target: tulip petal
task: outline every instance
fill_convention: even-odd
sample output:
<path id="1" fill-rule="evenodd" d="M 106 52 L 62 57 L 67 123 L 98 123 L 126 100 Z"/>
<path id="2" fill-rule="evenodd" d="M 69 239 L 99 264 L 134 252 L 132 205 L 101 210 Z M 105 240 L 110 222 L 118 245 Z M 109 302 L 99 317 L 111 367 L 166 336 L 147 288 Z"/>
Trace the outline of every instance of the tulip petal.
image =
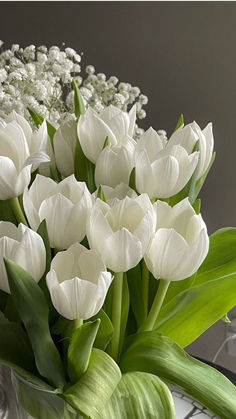
<path id="1" fill-rule="evenodd" d="M 155 198 L 166 198 L 170 197 L 175 194 L 175 187 L 177 183 L 179 175 L 179 167 L 178 160 L 174 156 L 170 155 L 169 156 L 163 157 L 155 161 L 151 166 L 153 172 L 153 176 L 155 184 Z"/>
<path id="2" fill-rule="evenodd" d="M 204 173 L 207 169 L 210 163 L 214 147 L 214 139 L 212 129 L 212 123 L 209 123 L 202 131 L 206 141 L 206 150 L 204 166 L 202 172 L 202 174 L 199 170 L 198 179 L 204 174 Z"/>
<path id="3" fill-rule="evenodd" d="M 186 125 L 185 127 L 181 127 L 178 129 L 173 133 L 168 141 L 167 146 L 168 148 L 173 146 L 176 145 L 180 145 L 186 150 L 188 154 L 191 154 L 196 143 L 198 139 L 198 135 L 196 133 L 192 128 L 191 125 Z"/>
<path id="4" fill-rule="evenodd" d="M 144 254 L 150 242 L 154 233 L 154 220 L 153 215 L 149 210 L 144 216 L 142 220 L 138 226 L 133 232 L 134 236 L 138 238 L 142 244 L 142 250 L 143 254 Z"/>
<path id="5" fill-rule="evenodd" d="M 21 234 L 18 228 L 13 223 L 6 221 L 0 221 L 0 238 L 6 236 L 17 241 L 20 241 L 21 237 Z"/>
<path id="6" fill-rule="evenodd" d="M 78 264 L 80 268 L 81 275 L 81 279 L 88 280 L 96 285 L 97 283 L 100 272 L 105 271 L 106 271 L 106 268 L 101 258 L 101 257 L 96 251 L 92 250 L 88 250 L 88 251 L 81 252 L 81 253 L 79 257 Z"/>
<path id="7" fill-rule="evenodd" d="M 135 183 L 137 191 L 142 194 L 143 193 L 147 193 L 150 198 L 155 198 L 156 193 L 155 188 L 155 182 L 149 158 L 148 157 L 147 152 L 144 150 L 140 150 L 136 152 L 135 157 Z"/>
<path id="8" fill-rule="evenodd" d="M 159 279 L 172 280 L 184 279 L 188 276 L 188 272 L 186 269 L 186 255 L 188 246 L 184 238 L 178 233 L 173 229 L 162 228 L 157 231 L 153 240 L 146 254 L 145 259 L 147 265 L 150 271 L 151 271 L 155 278 Z"/>
<path id="9" fill-rule="evenodd" d="M 28 122 L 24 117 L 13 110 L 7 117 L 6 120 L 8 122 L 15 120 L 20 127 L 21 127 L 23 131 L 29 147 L 31 149 L 32 134 L 32 130 Z"/>
<path id="10" fill-rule="evenodd" d="M 103 242 L 100 251 L 106 266 L 110 269 L 115 272 L 125 272 L 135 266 L 139 263 L 143 256 L 143 251 L 141 242 L 125 228 L 123 228 L 115 233 L 114 233 Z"/>
<path id="11" fill-rule="evenodd" d="M 95 204 L 90 213 L 90 215 L 87 222 L 87 235 L 90 246 L 92 248 L 98 251 L 100 249 L 104 242 L 113 232 L 107 220 L 99 206 Z M 107 204 L 107 209 L 108 211 L 109 207 Z"/>
<path id="12" fill-rule="evenodd" d="M 16 249 L 14 257 L 14 261 L 24 268 L 33 278 L 37 282 L 40 280 L 44 273 L 46 266 L 46 252 L 45 248 L 44 243 L 40 235 L 28 228 L 23 229 L 25 230 L 23 236 L 21 240 Z"/>
<path id="13" fill-rule="evenodd" d="M 116 144 L 117 142 L 116 138 L 111 130 L 97 114 L 90 108 L 88 108 L 84 115 L 80 116 L 77 129 L 79 140 L 83 151 L 86 157 L 91 161 L 95 163 L 99 155 L 103 148 L 104 143 L 107 135 L 111 144 Z"/>
<path id="14" fill-rule="evenodd" d="M 140 137 L 141 138 L 137 141 L 137 145 L 136 150 L 142 150 L 140 149 L 146 150 L 148 156 L 151 163 L 157 159 L 158 157 L 159 152 L 163 150 L 164 146 L 163 140 L 162 139 L 155 130 L 151 127 Z"/>
<path id="15" fill-rule="evenodd" d="M 97 160 L 95 171 L 95 182 L 97 187 L 102 184 L 114 187 L 123 182 L 123 183 L 129 184 L 129 179 L 133 166 L 133 161 L 132 156 L 124 146 L 117 152 L 114 151 L 108 146 L 101 152 Z"/>
<path id="16" fill-rule="evenodd" d="M 3 259 L 5 257 L 11 258 L 9 259 L 14 259 L 14 254 L 16 246 L 17 248 L 18 243 L 17 241 L 9 237 L 4 236 L 0 238 L 0 289 L 4 291 L 5 292 L 10 294 L 10 290 L 9 286 L 8 279 Z"/>
<path id="17" fill-rule="evenodd" d="M 76 144 L 78 140 L 76 122 L 74 121 L 69 121 L 59 127 L 55 134 L 54 139 L 54 147 L 56 163 L 58 169 L 63 176 L 67 176 L 71 175 L 74 171 L 74 155 Z"/>
<path id="18" fill-rule="evenodd" d="M 45 152 L 41 150 L 34 153 L 29 156 L 24 163 L 24 167 L 29 166 L 27 165 L 32 165 L 32 171 L 36 170 L 39 166 L 42 163 L 46 163 L 50 162 L 50 158 Z"/>
<path id="19" fill-rule="evenodd" d="M 18 174 L 14 164 L 12 160 L 9 158 L 4 156 L 0 156 L 0 200 L 5 200 L 16 196 L 14 190 L 17 179 Z"/>
<path id="20" fill-rule="evenodd" d="M 51 246 L 58 249 L 64 249 L 68 247 L 73 243 L 70 239 L 68 232 L 68 222 L 73 223 L 73 218 L 71 218 L 73 208 L 73 204 L 65 197 L 62 194 L 58 193 L 43 201 L 39 209 L 39 216 L 41 221 L 46 219 L 48 232 Z"/>
<path id="21" fill-rule="evenodd" d="M 128 135 L 133 138 L 134 134 L 134 131 L 136 119 L 136 111 L 137 113 L 136 105 L 133 105 L 128 114 L 129 116 L 129 124 Z"/>

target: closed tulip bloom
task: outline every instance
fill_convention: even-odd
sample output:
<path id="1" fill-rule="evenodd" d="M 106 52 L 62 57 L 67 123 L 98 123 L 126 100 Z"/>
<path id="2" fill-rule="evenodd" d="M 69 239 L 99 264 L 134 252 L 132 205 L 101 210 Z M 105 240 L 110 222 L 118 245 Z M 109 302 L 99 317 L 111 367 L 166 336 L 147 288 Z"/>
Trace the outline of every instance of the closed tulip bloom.
<path id="1" fill-rule="evenodd" d="M 122 200 L 114 202 L 114 204 L 110 206 L 99 199 L 96 201 L 90 213 L 87 224 L 87 236 L 89 241 L 90 247 L 94 249 L 101 254 L 105 264 L 108 268 L 115 272 L 124 272 L 137 265 L 142 258 L 152 237 L 154 230 L 155 216 L 151 202 L 145 193 L 135 198 L 131 198 L 127 197 Z"/>
<path id="2" fill-rule="evenodd" d="M 207 228 L 203 220 L 201 214 L 197 215 L 187 198 L 172 207 L 166 203 L 158 200 L 154 205 L 154 209 L 156 213 L 157 222 L 155 235 L 145 255 L 145 261 L 149 269 L 156 278 L 172 281 L 182 280 L 194 274 L 198 269 L 207 255 L 209 247 L 209 238 L 207 232 Z"/>
<path id="3" fill-rule="evenodd" d="M 44 244 L 41 236 L 34 231 L 22 224 L 17 227 L 10 222 L 0 221 L 0 289 L 10 294 L 10 291 L 3 258 L 6 257 L 12 260 L 18 264 L 33 277 L 36 282 L 40 280 L 44 273 L 46 266 L 46 253 Z"/>
<path id="4" fill-rule="evenodd" d="M 212 128 L 212 123 L 209 123 L 202 131 L 198 124 L 195 121 L 185 126 L 181 127 L 173 133 L 168 142 L 168 146 L 178 145 L 178 144 L 185 148 L 188 154 L 191 154 L 195 144 L 199 139 L 200 161 L 197 179 L 198 179 L 204 174 L 208 167 L 210 163 L 212 157 L 214 145 L 214 140 Z"/>
<path id="5" fill-rule="evenodd" d="M 40 163 L 49 161 L 50 160 L 47 154 L 42 150 L 31 152 L 26 136 L 20 124 L 15 120 L 7 123 L 1 121 L 0 130 L 0 200 L 4 200 L 21 195 L 25 187 L 30 183 L 31 175 L 31 171 L 38 167 Z M 41 132 L 38 131 L 37 135 L 41 138 Z"/>
<path id="6" fill-rule="evenodd" d="M 81 319 L 86 320 L 97 314 L 102 307 L 109 287 L 112 281 L 112 277 L 111 273 L 106 271 L 106 268 L 101 258 L 96 251 L 87 249 L 80 244 L 76 243 L 67 250 L 58 253 L 52 261 L 50 270 L 47 275 L 46 280 L 53 304 L 57 311 L 64 317 L 70 320 Z"/>
<path id="7" fill-rule="evenodd" d="M 154 198 L 167 198 L 172 196 L 179 192 L 187 183 L 191 177 L 197 165 L 199 156 L 199 152 L 195 152 L 189 155 L 185 149 L 185 148 L 180 145 L 169 146 L 166 140 L 162 137 L 160 137 L 154 129 L 149 128 L 141 137 L 137 143 L 135 155 L 135 161 L 136 187 L 139 193 L 147 193 L 151 199 Z"/>
<path id="8" fill-rule="evenodd" d="M 95 182 L 97 187 L 102 184 L 107 185 L 111 187 L 115 187 L 121 183 L 129 184 L 130 175 L 134 165 L 134 143 L 130 140 L 128 140 L 126 145 L 121 147 L 113 146 L 109 146 L 105 147 L 98 157 L 95 168 Z"/>
<path id="9" fill-rule="evenodd" d="M 127 140 L 132 138 L 134 130 L 136 115 L 136 107 L 134 106 L 129 113 L 123 111 L 112 105 L 110 105 L 98 114 L 91 108 L 88 108 L 84 115 L 80 116 L 77 129 L 79 139 L 83 152 L 88 159 L 94 163 L 96 163 L 99 155 L 103 149 L 106 137 L 109 138 L 110 145 L 120 147 L 125 144 Z"/>
<path id="10" fill-rule="evenodd" d="M 67 249 L 72 243 L 79 242 L 85 237 L 87 214 L 92 205 L 92 198 L 85 183 L 76 181 L 74 175 L 69 176 L 61 182 L 57 183 L 51 179 L 40 175 L 37 175 L 30 188 L 25 189 L 23 197 L 23 203 L 26 215 L 31 227 L 36 230 L 42 220 L 46 219 L 48 231 L 51 247 L 59 249 Z"/>
<path id="11" fill-rule="evenodd" d="M 61 125 L 56 132 L 54 138 L 54 148 L 56 163 L 58 169 L 61 174 L 65 177 L 69 176 L 69 175 L 73 174 L 74 170 L 74 156 L 75 152 L 76 144 L 78 140 L 77 133 L 77 125 L 75 121 L 70 121 Z"/>

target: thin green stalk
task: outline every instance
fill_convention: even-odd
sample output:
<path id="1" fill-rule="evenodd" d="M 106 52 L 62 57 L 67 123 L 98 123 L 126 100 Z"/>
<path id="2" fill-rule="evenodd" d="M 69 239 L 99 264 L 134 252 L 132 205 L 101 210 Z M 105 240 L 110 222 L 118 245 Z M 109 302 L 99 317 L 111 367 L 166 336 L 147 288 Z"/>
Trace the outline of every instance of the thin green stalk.
<path id="1" fill-rule="evenodd" d="M 123 274 L 122 272 L 120 273 L 115 273 L 114 275 L 113 286 L 113 290 L 112 313 L 112 321 L 114 329 L 114 333 L 110 346 L 110 354 L 116 362 L 117 358 L 118 360 L 119 350 L 120 335 L 121 319 L 122 297 L 123 279 Z"/>
<path id="2" fill-rule="evenodd" d="M 141 265 L 142 267 L 142 293 L 144 309 L 144 313 L 145 319 L 147 318 L 149 303 L 149 271 L 143 258 Z"/>
<path id="3" fill-rule="evenodd" d="M 21 207 L 19 201 L 17 197 L 15 197 L 10 199 L 10 204 L 15 216 L 18 223 L 22 223 L 28 226 L 28 224 L 25 217 Z"/>
<path id="4" fill-rule="evenodd" d="M 153 330 L 153 328 L 156 322 L 159 313 L 163 303 L 165 296 L 167 292 L 168 288 L 170 282 L 162 279 L 160 279 L 158 289 L 152 305 L 151 309 L 147 318 L 144 322 L 142 326 L 140 327 L 139 332 L 149 331 Z"/>

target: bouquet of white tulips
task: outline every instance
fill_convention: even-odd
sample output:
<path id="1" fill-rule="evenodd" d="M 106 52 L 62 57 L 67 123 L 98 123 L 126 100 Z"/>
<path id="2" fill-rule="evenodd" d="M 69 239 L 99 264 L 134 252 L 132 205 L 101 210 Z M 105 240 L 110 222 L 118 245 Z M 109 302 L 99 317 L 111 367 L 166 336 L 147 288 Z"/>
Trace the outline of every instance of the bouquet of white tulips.
<path id="1" fill-rule="evenodd" d="M 75 118 L 63 123 L 56 128 L 33 109 L 28 109 L 35 126 L 34 130 L 24 117 L 13 111 L 0 124 L 0 294 L 0 363 L 10 367 L 17 382 L 19 402 L 30 415 L 37 419 L 89 418 L 96 419 L 147 419 L 151 418 L 170 419 L 175 417 L 175 409 L 168 383 L 180 386 L 221 418 L 236 418 L 236 388 L 226 377 L 213 368 L 189 356 L 183 349 L 219 319 L 227 320 L 227 313 L 236 303 L 236 228 L 225 228 L 217 231 L 209 239 L 206 226 L 200 213 L 199 193 L 214 160 L 212 124 L 208 124 L 202 131 L 196 122 L 185 125 L 182 115 L 173 133 L 168 140 L 165 132 L 149 128 L 138 140 L 134 139 L 136 105 L 126 112 L 110 104 L 98 113 L 89 106 L 85 107 L 77 84 L 73 81 Z"/>

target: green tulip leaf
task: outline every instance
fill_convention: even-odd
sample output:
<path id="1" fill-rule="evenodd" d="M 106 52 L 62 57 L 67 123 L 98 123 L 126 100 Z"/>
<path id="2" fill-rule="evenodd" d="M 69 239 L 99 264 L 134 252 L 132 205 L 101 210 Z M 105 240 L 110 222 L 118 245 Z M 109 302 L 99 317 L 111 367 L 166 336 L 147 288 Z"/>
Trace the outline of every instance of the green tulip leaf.
<path id="1" fill-rule="evenodd" d="M 138 419 L 175 419 L 175 409 L 171 393 L 167 386 L 156 376 L 152 374 L 137 371 L 124 374 L 121 380 L 107 404 L 100 417 L 102 419 L 129 419 L 133 418 Z"/>
<path id="2" fill-rule="evenodd" d="M 79 117 L 79 116 L 85 113 L 85 109 L 83 99 L 81 95 L 80 91 L 77 84 L 75 80 L 74 81 L 73 79 L 72 84 L 74 91 L 74 100 L 75 114 L 78 119 Z"/>
<path id="3" fill-rule="evenodd" d="M 145 319 L 145 313 L 143 301 L 142 290 L 142 279 L 140 265 L 137 265 L 137 266 L 131 269 L 127 272 L 127 278 L 130 296 L 131 305 L 137 324 L 139 328 L 144 321 Z"/>
<path id="4" fill-rule="evenodd" d="M 214 280 L 218 278 L 229 274 L 236 273 L 236 228 L 222 228 L 213 233 L 210 238 L 210 245 L 209 252 L 206 258 L 201 266 L 198 271 L 196 279 L 196 286 L 207 281 Z"/>
<path id="5" fill-rule="evenodd" d="M 0 200 L 0 220 L 3 221 L 7 221 L 17 224 L 17 221 L 13 211 L 12 207 L 10 203 L 10 200 Z"/>
<path id="6" fill-rule="evenodd" d="M 169 337 L 183 347 L 187 346 L 218 320 L 222 318 L 236 303 L 236 273 L 235 273 L 193 287 L 180 293 L 170 300 L 167 304 L 163 306 L 157 320 L 156 327 L 160 333 Z"/>
<path id="7" fill-rule="evenodd" d="M 95 319 L 100 319 L 100 325 L 95 339 L 94 346 L 95 348 L 100 349 L 105 351 L 106 348 L 111 340 L 112 337 L 114 332 L 114 329 L 111 321 L 107 314 L 101 309 L 97 314 L 90 319 L 90 321 L 97 320 Z"/>
<path id="8" fill-rule="evenodd" d="M 74 174 L 77 180 L 77 181 L 81 181 L 86 182 L 87 186 L 91 193 L 93 193 L 96 189 L 94 178 L 95 165 L 90 161 L 87 158 L 84 154 L 81 146 L 79 140 L 78 140 L 76 144 L 75 150 L 74 161 Z"/>
<path id="9" fill-rule="evenodd" d="M 129 290 L 126 275 L 125 273 L 123 278 L 122 297 L 121 316 L 120 332 L 119 351 L 119 353 L 121 353 L 125 336 L 126 330 L 126 328 L 129 312 L 130 303 Z"/>
<path id="10" fill-rule="evenodd" d="M 47 379 L 48 379 L 49 383 L 57 387 L 63 387 L 65 381 L 62 363 L 59 354 L 50 334 L 48 321 L 49 311 L 47 303 L 43 293 L 39 286 L 26 271 L 10 259 L 4 258 L 5 264 L 12 296 L 19 313 L 19 315 L 27 331 L 34 353 L 36 365 L 41 375 Z"/>
<path id="11" fill-rule="evenodd" d="M 100 185 L 98 189 L 97 195 L 97 199 L 98 198 L 104 202 L 106 203 L 106 199 L 102 186 Z"/>
<path id="12" fill-rule="evenodd" d="M 101 413 L 115 390 L 121 378 L 121 373 L 119 367 L 109 355 L 98 349 L 93 349 L 90 358 L 87 370 L 77 383 L 69 387 L 62 396 L 73 408 L 83 415 L 90 418 L 99 418 Z"/>
<path id="13" fill-rule="evenodd" d="M 142 333 L 130 339 L 128 348 L 122 357 L 120 365 L 123 373 L 134 371 L 141 371 L 157 375 L 168 382 L 181 387 L 188 393 L 194 397 L 222 419 L 230 419 L 236 417 L 236 387 L 222 374 L 215 369 L 193 358 L 189 355 L 178 345 L 168 338 L 159 334 L 155 331 Z"/>
<path id="14" fill-rule="evenodd" d="M 68 372 L 72 383 L 77 382 L 80 378 L 86 371 L 88 367 L 90 357 L 92 349 L 100 323 L 99 319 L 85 323 L 76 329 L 72 335 L 68 350 Z"/>
<path id="15" fill-rule="evenodd" d="M 33 109 L 29 107 L 27 108 L 29 112 L 31 117 L 37 128 L 43 123 L 44 119 L 44 118 Z M 56 130 L 54 126 L 48 121 L 46 121 L 48 134 L 50 138 L 53 147 L 53 140 Z"/>
<path id="16" fill-rule="evenodd" d="M 180 127 L 184 125 L 184 117 L 182 113 L 179 118 L 174 131 L 175 131 L 180 128 Z"/>

